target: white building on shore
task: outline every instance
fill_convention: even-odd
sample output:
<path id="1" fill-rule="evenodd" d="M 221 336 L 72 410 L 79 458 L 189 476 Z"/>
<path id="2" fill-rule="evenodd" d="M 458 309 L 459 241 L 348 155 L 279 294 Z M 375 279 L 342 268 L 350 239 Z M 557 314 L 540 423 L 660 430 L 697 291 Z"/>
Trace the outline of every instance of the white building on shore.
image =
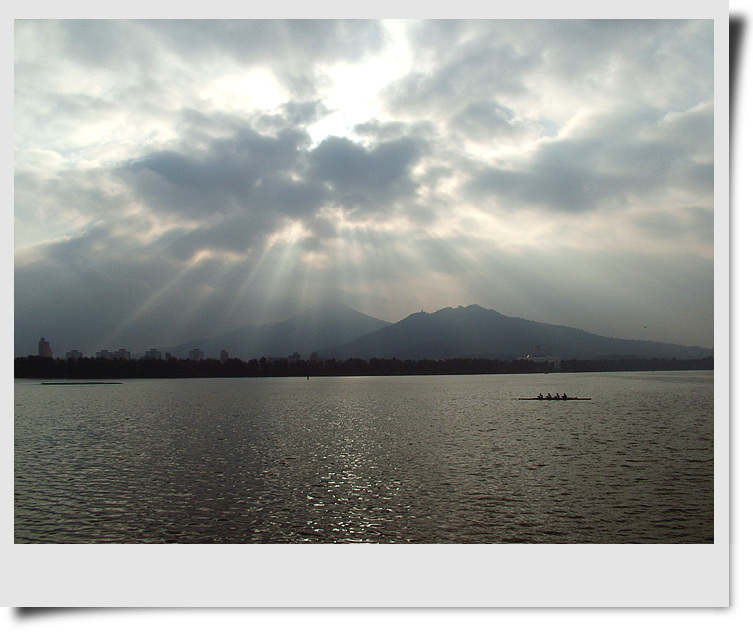
<path id="1" fill-rule="evenodd" d="M 557 367 L 561 361 L 561 358 L 557 356 L 551 356 L 542 350 L 540 346 L 537 345 L 532 352 L 519 358 L 521 360 L 526 360 L 538 363 L 550 363 Z"/>

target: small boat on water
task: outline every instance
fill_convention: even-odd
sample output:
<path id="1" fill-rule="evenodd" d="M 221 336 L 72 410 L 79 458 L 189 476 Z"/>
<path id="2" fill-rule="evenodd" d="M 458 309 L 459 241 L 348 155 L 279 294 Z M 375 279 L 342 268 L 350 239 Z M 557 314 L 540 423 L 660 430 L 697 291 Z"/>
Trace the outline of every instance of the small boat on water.
<path id="1" fill-rule="evenodd" d="M 550 395 L 544 396 L 540 395 L 536 397 L 521 397 L 516 399 L 523 401 L 588 401 L 592 399 L 589 397 L 571 397 L 566 395 L 560 396 L 558 393 L 555 397 Z"/>
<path id="2" fill-rule="evenodd" d="M 66 386 L 89 385 L 112 385 L 123 384 L 123 382 L 103 381 L 70 381 L 68 382 L 41 382 L 42 385 Z"/>

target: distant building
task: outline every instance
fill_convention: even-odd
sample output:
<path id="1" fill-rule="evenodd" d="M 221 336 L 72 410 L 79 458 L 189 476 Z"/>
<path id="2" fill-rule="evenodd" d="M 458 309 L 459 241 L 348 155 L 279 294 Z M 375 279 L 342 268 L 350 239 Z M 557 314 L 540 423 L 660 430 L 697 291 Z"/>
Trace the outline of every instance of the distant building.
<path id="1" fill-rule="evenodd" d="M 53 356 L 50 344 L 48 340 L 47 342 L 43 336 L 39 342 L 38 349 L 38 355 L 41 357 L 52 358 Z"/>
<path id="2" fill-rule="evenodd" d="M 65 356 L 66 360 L 75 360 L 83 357 L 83 353 L 78 350 L 75 349 L 68 352 L 66 352 Z"/>
<path id="3" fill-rule="evenodd" d="M 125 349 L 122 348 L 117 351 L 112 353 L 112 357 L 116 359 L 130 360 L 130 352 Z"/>
<path id="4" fill-rule="evenodd" d="M 288 356 L 288 361 L 291 362 L 300 362 L 301 358 L 300 353 L 296 352 Z"/>
<path id="5" fill-rule="evenodd" d="M 312 361 L 317 361 L 318 359 L 318 353 L 316 352 L 312 352 L 310 355 L 309 360 Z"/>
<path id="6" fill-rule="evenodd" d="M 224 349 L 222 349 L 220 353 L 220 359 L 222 363 L 226 363 L 229 358 L 229 353 Z"/>
<path id="7" fill-rule="evenodd" d="M 174 359 L 174 357 L 170 352 L 166 352 L 165 357 L 166 360 L 168 361 Z"/>
<path id="8" fill-rule="evenodd" d="M 558 366 L 562 358 L 555 356 L 551 356 L 542 350 L 538 344 L 530 354 L 521 357 L 518 359 L 526 360 L 538 363 L 550 363 L 556 366 Z"/>
<path id="9" fill-rule="evenodd" d="M 97 352 L 96 353 L 96 358 L 111 359 L 113 358 L 113 353 L 105 349 L 104 349 Z"/>
<path id="10" fill-rule="evenodd" d="M 160 360 L 162 357 L 162 353 L 158 350 L 153 348 L 146 351 L 144 357 L 148 359 L 153 359 Z"/>
<path id="11" fill-rule="evenodd" d="M 189 352 L 189 359 L 198 361 L 199 360 L 203 360 L 204 358 L 204 352 L 199 349 L 194 349 L 190 351 Z"/>

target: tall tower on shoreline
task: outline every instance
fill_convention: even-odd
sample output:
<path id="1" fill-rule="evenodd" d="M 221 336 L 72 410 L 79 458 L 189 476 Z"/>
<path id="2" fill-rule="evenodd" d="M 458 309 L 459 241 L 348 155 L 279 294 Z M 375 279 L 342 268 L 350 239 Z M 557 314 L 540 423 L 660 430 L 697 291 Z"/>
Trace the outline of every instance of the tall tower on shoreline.
<path id="1" fill-rule="evenodd" d="M 50 345 L 49 341 L 46 341 L 44 337 L 42 337 L 39 343 L 38 348 L 38 355 L 41 357 L 52 358 L 53 356 Z"/>

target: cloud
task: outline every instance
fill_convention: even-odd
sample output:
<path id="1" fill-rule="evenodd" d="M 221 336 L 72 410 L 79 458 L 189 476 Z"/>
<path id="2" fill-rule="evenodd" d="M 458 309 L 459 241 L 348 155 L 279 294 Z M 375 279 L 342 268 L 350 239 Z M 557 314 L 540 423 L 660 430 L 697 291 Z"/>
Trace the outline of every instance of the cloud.
<path id="1" fill-rule="evenodd" d="M 156 210 L 168 207 L 177 212 L 190 213 L 223 212 L 224 208 L 236 204 L 245 197 L 267 177 L 295 170 L 300 147 L 310 141 L 305 133 L 295 130 L 285 130 L 274 136 L 263 135 L 251 129 L 243 129 L 231 137 L 215 139 L 203 150 L 192 149 L 188 152 L 166 151 L 155 152 L 133 161 L 126 169 L 135 176 L 134 186 L 139 192 L 153 203 Z"/>
<path id="2" fill-rule="evenodd" d="M 525 161 L 519 161 L 510 166 L 480 166 L 468 176 L 463 191 L 477 199 L 496 199 L 515 208 L 534 207 L 565 213 L 608 212 L 637 200 L 653 204 L 657 194 L 668 195 L 676 188 L 711 191 L 713 170 L 708 159 L 714 119 L 709 113 L 675 114 L 639 109 L 635 111 L 628 109 L 593 118 L 589 123 L 565 136 L 541 142 Z"/>
<path id="3" fill-rule="evenodd" d="M 384 34 L 381 22 L 362 20 L 184 20 L 150 21 L 138 22 L 138 26 L 149 30 L 165 50 L 201 67 L 230 62 L 241 69 L 262 66 L 271 70 L 278 82 L 297 99 L 315 97 L 326 77 L 319 69 L 320 65 L 341 62 L 355 63 L 379 50 L 384 45 Z"/>
<path id="4" fill-rule="evenodd" d="M 713 21 L 500 21 L 496 20 L 370 21 L 17 21 L 15 25 L 14 185 L 16 258 L 16 333 L 18 352 L 31 352 L 42 334 L 78 347 L 76 331 L 92 343 L 122 336 L 116 346 L 160 344 L 159 340 L 250 320 L 319 295 L 348 295 L 381 310 L 373 315 L 394 321 L 417 309 L 480 302 L 498 310 L 574 325 L 579 308 L 585 328 L 613 318 L 626 327 L 625 303 L 606 271 L 633 265 L 630 287 L 637 293 L 645 260 L 667 272 L 674 299 L 663 299 L 666 288 L 652 277 L 636 314 L 661 305 L 678 338 L 709 345 L 709 322 L 677 316 L 680 305 L 704 314 L 713 253 L 714 133 Z M 577 293 L 562 291 L 568 268 L 578 272 Z"/>
<path id="5" fill-rule="evenodd" d="M 330 137 L 313 149 L 310 158 L 310 174 L 331 187 L 334 202 L 357 213 L 374 210 L 386 211 L 388 206 L 399 198 L 413 195 L 416 186 L 409 172 L 421 156 L 422 144 L 414 138 L 404 137 L 379 143 L 373 147 L 365 147 L 349 139 Z"/>
<path id="6" fill-rule="evenodd" d="M 367 54 L 378 50 L 383 44 L 383 27 L 380 22 L 365 20 L 150 20 L 137 22 L 136 26 L 147 29 L 164 42 L 166 47 L 186 59 L 200 59 L 212 56 L 224 59 L 229 57 L 243 64 L 279 61 L 287 66 L 291 62 L 357 61 Z"/>
<path id="7" fill-rule="evenodd" d="M 682 207 L 677 209 L 659 209 L 643 213 L 635 220 L 634 225 L 637 230 L 657 240 L 684 244 L 688 251 L 694 242 L 699 242 L 710 250 L 713 244 L 714 228 L 714 218 L 713 209 L 702 207 Z"/>
<path id="8" fill-rule="evenodd" d="M 508 97 L 528 92 L 526 73 L 531 71 L 538 62 L 539 53 L 535 51 L 523 53 L 505 41 L 469 38 L 454 45 L 440 40 L 435 41 L 428 33 L 418 33 L 417 39 L 428 42 L 431 52 L 426 54 L 438 58 L 430 71 L 414 70 L 384 89 L 383 95 L 392 110 L 397 113 L 429 115 L 441 110 L 452 113 L 460 110 L 467 103 Z M 432 30 L 437 26 L 429 23 Z M 471 24 L 471 30 L 477 25 Z"/>
<path id="9" fill-rule="evenodd" d="M 315 228 L 317 215 L 334 205 L 356 215 L 367 213 L 391 213 L 394 205 L 414 197 L 417 185 L 410 172 L 427 148 L 420 140 L 406 135 L 365 146 L 348 138 L 330 137 L 312 149 L 308 135 L 296 127 L 288 126 L 274 134 L 262 134 L 250 128 L 239 129 L 232 135 L 207 140 L 202 134 L 201 148 L 191 148 L 190 133 L 184 137 L 185 149 L 154 152 L 129 162 L 115 171 L 131 189 L 136 201 L 148 208 L 151 214 L 170 217 L 179 223 L 161 239 L 175 256 L 188 259 L 202 249 L 242 252 L 261 243 L 288 221 L 300 221 Z M 300 109 L 288 103 L 287 111 L 297 115 Z"/>
<path id="10" fill-rule="evenodd" d="M 390 111 L 399 116 L 465 120 L 482 104 L 493 104 L 515 113 L 520 122 L 541 127 L 541 136 L 551 136 L 588 111 L 607 113 L 615 107 L 623 109 L 629 101 L 636 108 L 651 106 L 667 110 L 685 111 L 713 91 L 713 29 L 710 21 L 685 22 L 676 20 L 610 20 L 430 21 L 421 22 L 408 33 L 417 52 L 414 67 L 384 89 L 383 96 Z"/>
<path id="11" fill-rule="evenodd" d="M 136 200 L 147 208 L 151 214 L 164 216 L 177 224 L 159 240 L 176 256 L 189 260 L 197 251 L 204 249 L 241 252 L 264 241 L 266 237 L 277 229 L 285 218 L 305 217 L 316 212 L 324 200 L 326 191 L 320 183 L 304 181 L 299 176 L 305 169 L 305 159 L 308 136 L 300 130 L 288 127 L 274 135 L 266 135 L 245 127 L 231 135 L 207 140 L 202 138 L 201 149 L 187 147 L 180 151 L 171 150 L 150 153 L 119 168 L 115 171 L 130 188 Z"/>
<path id="12" fill-rule="evenodd" d="M 473 138 L 487 140 L 491 137 L 500 136 L 509 136 L 518 132 L 515 120 L 515 113 L 509 108 L 492 101 L 477 101 L 469 104 L 450 119 L 451 126 Z"/>

